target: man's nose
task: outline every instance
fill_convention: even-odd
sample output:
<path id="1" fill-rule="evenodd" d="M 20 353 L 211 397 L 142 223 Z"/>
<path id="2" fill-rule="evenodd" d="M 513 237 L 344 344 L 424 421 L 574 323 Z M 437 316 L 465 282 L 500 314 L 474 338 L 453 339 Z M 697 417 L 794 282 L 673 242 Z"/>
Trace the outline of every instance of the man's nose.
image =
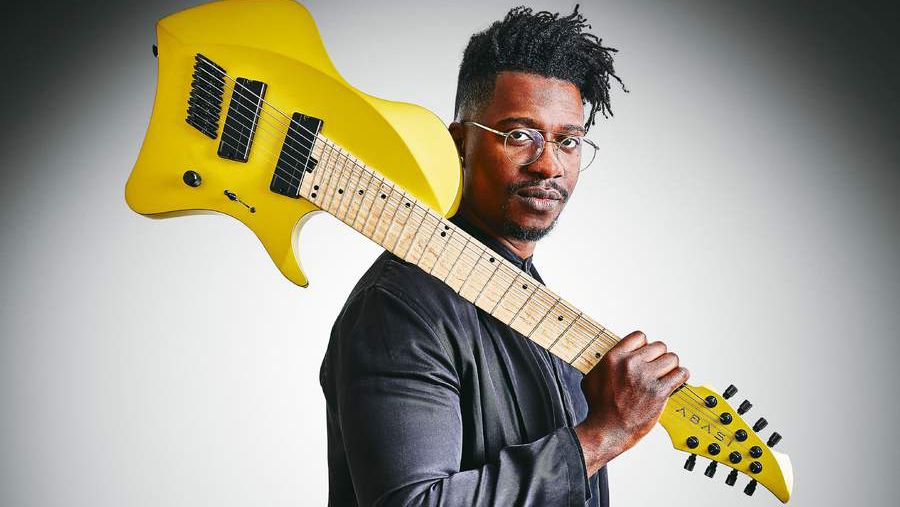
<path id="1" fill-rule="evenodd" d="M 563 176 L 566 169 L 555 152 L 557 147 L 551 143 L 546 143 L 542 152 L 537 159 L 523 167 L 527 172 L 541 179 L 549 179 Z"/>

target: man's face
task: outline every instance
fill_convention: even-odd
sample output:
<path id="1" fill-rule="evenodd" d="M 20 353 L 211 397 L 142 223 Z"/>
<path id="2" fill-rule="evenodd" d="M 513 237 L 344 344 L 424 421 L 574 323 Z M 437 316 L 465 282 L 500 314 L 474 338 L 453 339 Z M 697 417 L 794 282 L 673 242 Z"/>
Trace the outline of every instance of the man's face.
<path id="1" fill-rule="evenodd" d="M 555 153 L 556 146 L 548 142 L 538 160 L 526 165 L 519 165 L 510 160 L 505 153 L 503 137 L 473 125 L 453 124 L 450 129 L 463 157 L 464 185 L 460 212 L 496 235 L 515 241 L 536 241 L 552 227 L 574 189 L 578 176 L 578 167 L 565 167 Z M 478 118 L 464 118 L 504 132 L 520 127 L 529 127 L 543 131 L 549 140 L 560 140 L 563 136 L 552 136 L 546 133 L 583 134 L 583 106 L 578 88 L 570 82 L 523 72 L 501 72 L 497 77 L 493 96 L 483 108 Z"/>

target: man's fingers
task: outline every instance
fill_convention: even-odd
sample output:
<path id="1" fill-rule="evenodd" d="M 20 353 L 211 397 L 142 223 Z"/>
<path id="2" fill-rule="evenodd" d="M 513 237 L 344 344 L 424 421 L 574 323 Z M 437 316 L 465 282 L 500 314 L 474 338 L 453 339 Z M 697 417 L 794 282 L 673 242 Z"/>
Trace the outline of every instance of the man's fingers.
<path id="1" fill-rule="evenodd" d="M 655 342 L 649 343 L 635 351 L 634 354 L 639 357 L 645 362 L 650 362 L 655 360 L 667 352 L 667 347 L 663 342 L 657 341 Z"/>
<path id="2" fill-rule="evenodd" d="M 670 395 L 680 386 L 685 383 L 686 383 L 690 376 L 689 370 L 683 367 L 677 367 L 668 373 L 660 379 L 660 383 L 664 390 Z"/>
<path id="3" fill-rule="evenodd" d="M 617 344 L 609 351 L 618 354 L 631 352 L 640 348 L 647 344 L 646 336 L 640 331 L 635 331 L 625 336 L 618 344 Z"/>
<path id="4" fill-rule="evenodd" d="M 667 352 L 650 362 L 649 366 L 652 368 L 657 378 L 661 378 L 676 368 L 679 364 L 679 360 L 676 354 L 671 352 Z"/>

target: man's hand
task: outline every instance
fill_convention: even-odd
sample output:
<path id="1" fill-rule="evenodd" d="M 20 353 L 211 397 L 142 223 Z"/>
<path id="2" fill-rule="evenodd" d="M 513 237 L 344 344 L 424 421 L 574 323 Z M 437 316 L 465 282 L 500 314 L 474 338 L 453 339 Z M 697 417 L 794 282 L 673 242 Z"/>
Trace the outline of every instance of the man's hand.
<path id="1" fill-rule="evenodd" d="M 690 377 L 688 371 L 679 365 L 678 357 L 673 352 L 668 352 L 665 344 L 659 341 L 648 343 L 644 334 L 636 330 L 625 337 L 605 354 L 599 363 L 583 378 L 582 387 L 588 406 L 588 414 L 585 420 L 575 428 L 583 453 L 589 477 L 613 458 L 635 445 L 656 423 L 669 396 Z"/>

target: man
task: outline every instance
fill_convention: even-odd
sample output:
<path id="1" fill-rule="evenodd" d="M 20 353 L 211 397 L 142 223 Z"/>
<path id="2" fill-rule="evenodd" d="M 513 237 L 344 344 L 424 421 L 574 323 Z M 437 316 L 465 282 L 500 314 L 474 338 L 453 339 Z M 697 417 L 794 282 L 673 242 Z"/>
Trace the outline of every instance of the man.
<path id="1" fill-rule="evenodd" d="M 335 324 L 320 376 L 327 403 L 330 505 L 608 505 L 606 463 L 635 444 L 654 426 L 668 396 L 689 377 L 662 342 L 648 343 L 641 332 L 630 333 L 586 376 L 496 320 L 417 267 L 385 252 L 358 282 Z M 580 168 L 591 160 L 595 147 L 582 137 L 598 112 L 609 113 L 609 76 L 615 77 L 610 50 L 588 32 L 586 21 L 577 11 L 565 17 L 518 7 L 469 42 L 460 67 L 455 120 L 449 127 L 463 163 L 463 194 L 455 223 L 537 280 L 541 279 L 531 260 L 536 242 L 551 230 L 576 184 Z M 586 103 L 591 105 L 588 119 L 583 118 Z"/>

